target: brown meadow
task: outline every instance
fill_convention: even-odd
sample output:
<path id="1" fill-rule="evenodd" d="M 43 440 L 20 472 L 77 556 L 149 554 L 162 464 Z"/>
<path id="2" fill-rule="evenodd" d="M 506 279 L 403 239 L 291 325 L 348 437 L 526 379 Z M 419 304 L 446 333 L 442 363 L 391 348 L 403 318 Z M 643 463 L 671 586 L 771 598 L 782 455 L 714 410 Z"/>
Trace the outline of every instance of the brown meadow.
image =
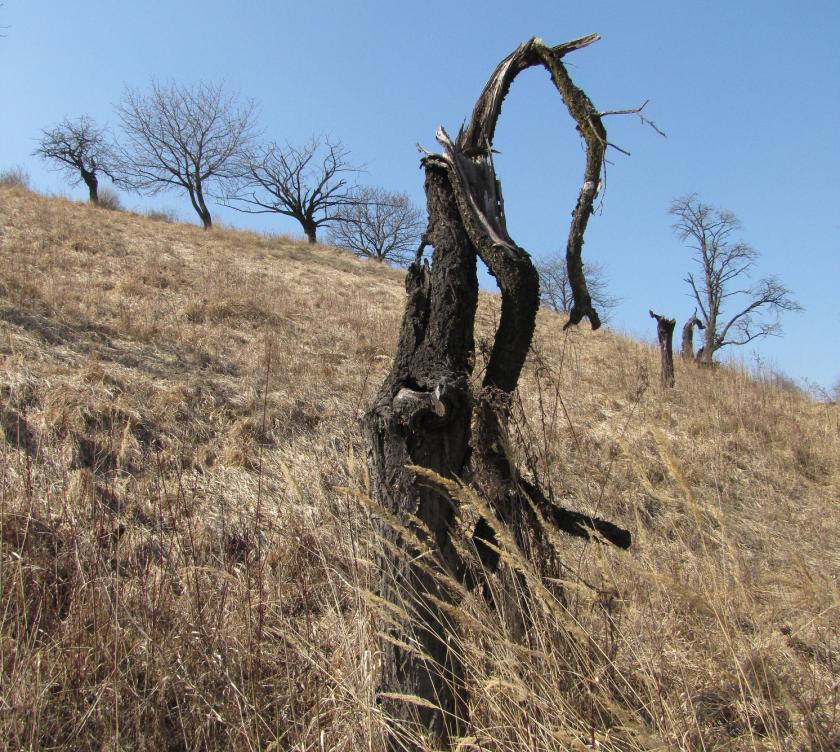
<path id="1" fill-rule="evenodd" d="M 380 750 L 384 721 L 374 699 L 378 625 L 388 608 L 376 600 L 376 548 L 366 496 L 365 456 L 358 421 L 390 365 L 404 300 L 401 272 L 329 247 L 232 230 L 216 231 L 39 196 L 19 187 L 0 187 L 0 739 L 7 749 L 268 750 Z M 678 361 L 674 391 L 658 387 L 658 351 L 608 331 L 562 330 L 562 317 L 541 310 L 509 437 L 521 466 L 537 476 L 563 506 L 598 514 L 632 529 L 635 545 L 627 552 L 557 536 L 553 556 L 515 559 L 534 587 L 529 628 L 524 640 L 472 593 L 452 615 L 468 671 L 473 729 L 460 750 L 832 750 L 840 747 L 840 556 L 840 408 L 733 368 L 703 369 Z M 498 313 L 498 296 L 483 293 L 476 339 L 490 340 Z M 482 504 L 461 488 L 463 506 Z"/>

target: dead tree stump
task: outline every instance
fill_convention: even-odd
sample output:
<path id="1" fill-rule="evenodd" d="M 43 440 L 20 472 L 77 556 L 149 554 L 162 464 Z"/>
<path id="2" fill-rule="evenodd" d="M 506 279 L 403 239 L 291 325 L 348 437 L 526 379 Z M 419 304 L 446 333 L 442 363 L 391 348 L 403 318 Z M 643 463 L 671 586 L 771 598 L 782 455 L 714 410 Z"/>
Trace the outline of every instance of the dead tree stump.
<path id="1" fill-rule="evenodd" d="M 424 239 L 406 276 L 407 303 L 393 366 L 363 420 L 373 500 L 380 509 L 380 595 L 385 603 L 382 620 L 382 665 L 377 698 L 390 723 L 389 749 L 418 749 L 425 743 L 442 746 L 466 729 L 466 687 L 457 649 L 457 628 L 449 615 L 472 578 L 451 540 L 458 504 L 431 477 L 470 482 L 521 546 L 529 533 L 539 537 L 546 522 L 572 535 L 588 538 L 591 532 L 623 549 L 631 545 L 629 532 L 607 521 L 555 506 L 534 483 L 522 477 L 506 452 L 503 438 L 510 401 L 531 343 L 539 301 L 538 277 L 529 255 L 508 236 L 500 185 L 492 162 L 492 141 L 502 103 L 516 74 L 535 65 L 545 66 L 586 143 L 586 166 L 565 252 L 575 301 L 567 327 L 587 317 L 594 329 L 601 325 L 586 286 L 581 255 L 583 236 L 597 193 L 607 141 L 600 115 L 582 90 L 572 82 L 561 60 L 564 55 L 599 39 L 592 34 L 551 48 L 536 38 L 521 45 L 499 64 L 481 93 L 468 123 L 454 141 L 440 128 L 436 136 L 444 152 L 423 157 L 429 221 Z M 473 331 L 478 292 L 476 258 L 482 259 L 499 284 L 502 297 L 501 317 L 480 391 L 472 395 L 468 383 L 475 357 Z M 493 572 L 500 562 L 491 525 L 477 525 L 473 539 L 483 567 Z M 427 245 L 432 247 L 431 266 L 421 258 Z"/>
<path id="2" fill-rule="evenodd" d="M 663 387 L 672 388 L 675 384 L 675 380 L 672 343 L 676 320 L 655 314 L 651 309 L 649 313 L 652 318 L 656 319 L 657 323 L 657 332 L 661 357 L 661 383 Z"/>
<path id="3" fill-rule="evenodd" d="M 685 360 L 693 360 L 694 356 L 693 335 L 695 327 L 701 330 L 705 329 L 703 322 L 697 316 L 696 308 L 690 319 L 688 319 L 682 330 L 681 357 Z"/>

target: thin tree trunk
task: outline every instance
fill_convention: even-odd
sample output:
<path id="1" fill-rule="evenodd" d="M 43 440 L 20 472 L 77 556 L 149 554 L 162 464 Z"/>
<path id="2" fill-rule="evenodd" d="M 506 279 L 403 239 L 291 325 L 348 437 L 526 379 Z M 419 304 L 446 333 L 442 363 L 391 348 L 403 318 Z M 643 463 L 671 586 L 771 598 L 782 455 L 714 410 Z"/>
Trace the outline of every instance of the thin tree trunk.
<path id="1" fill-rule="evenodd" d="M 203 196 L 203 192 L 200 183 L 194 191 L 190 190 L 190 197 L 194 207 L 202 222 L 203 229 L 208 230 L 212 229 L 212 217 L 207 207 Z"/>
<path id="2" fill-rule="evenodd" d="M 674 387 L 675 381 L 672 342 L 676 321 L 657 314 L 650 310 L 649 315 L 657 320 L 657 332 L 661 357 L 661 384 L 668 389 Z"/>

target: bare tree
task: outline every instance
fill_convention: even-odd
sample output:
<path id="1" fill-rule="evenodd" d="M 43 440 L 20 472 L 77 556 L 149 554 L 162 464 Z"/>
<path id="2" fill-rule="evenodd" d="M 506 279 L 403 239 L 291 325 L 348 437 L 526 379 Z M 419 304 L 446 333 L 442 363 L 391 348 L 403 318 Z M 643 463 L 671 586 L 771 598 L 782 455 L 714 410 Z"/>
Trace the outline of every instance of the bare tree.
<path id="1" fill-rule="evenodd" d="M 153 194 L 174 188 L 185 190 L 205 229 L 212 228 L 212 218 L 207 205 L 207 196 L 216 195 L 221 184 L 235 176 L 237 165 L 243 152 L 253 141 L 255 106 L 250 102 L 241 105 L 235 97 L 225 94 L 221 85 L 203 83 L 191 87 L 175 85 L 165 86 L 153 81 L 149 93 L 127 89 L 117 110 L 127 139 L 121 150 L 121 173 L 125 180 L 137 190 Z"/>
<path id="2" fill-rule="evenodd" d="M 89 192 L 89 200 L 96 205 L 99 201 L 99 174 L 107 175 L 113 182 L 115 177 L 116 157 L 110 140 L 105 130 L 98 128 L 88 116 L 82 116 L 74 120 L 66 119 L 50 130 L 44 130 L 38 146 L 33 153 L 47 161 L 53 163 L 56 168 L 69 176 L 74 186 L 83 181 Z"/>
<path id="3" fill-rule="evenodd" d="M 498 531 L 505 530 L 504 539 L 524 552 L 529 545 L 550 546 L 546 524 L 583 538 L 597 536 L 625 548 L 631 544 L 630 533 L 611 523 L 557 506 L 516 464 L 505 439 L 513 395 L 530 348 L 539 304 L 539 278 L 528 253 L 513 242 L 506 229 L 500 184 L 492 164 L 493 135 L 505 96 L 517 74 L 531 66 L 545 66 L 586 144 L 586 163 L 565 251 L 574 298 L 567 327 L 587 318 L 595 329 L 601 324 L 588 292 L 581 257 L 584 233 L 592 211 L 608 139 L 599 112 L 570 78 L 562 57 L 599 39 L 592 35 L 553 47 L 531 38 L 500 62 L 478 98 L 469 121 L 453 141 L 441 127 L 437 135 L 443 152 L 422 159 L 429 221 L 422 243 L 406 276 L 407 302 L 393 365 L 362 422 L 367 445 L 371 496 L 381 509 L 380 597 L 390 605 L 382 624 L 381 671 L 378 687 L 380 706 L 392 723 L 388 750 L 440 749 L 468 728 L 465 670 L 457 650 L 459 620 L 451 618 L 463 590 L 476 586 L 483 574 L 507 567 Z M 494 341 L 476 395 L 470 388 L 475 357 L 474 323 L 478 299 L 477 258 L 481 258 L 498 282 L 503 303 Z M 469 482 L 490 515 L 474 525 L 468 540 L 457 540 L 461 482 Z M 422 258 L 426 244 L 433 246 L 430 264 Z M 509 572 L 525 589 L 528 584 L 514 572 Z"/>
<path id="4" fill-rule="evenodd" d="M 560 313 L 569 314 L 574 304 L 573 290 L 569 278 L 566 260 L 564 256 L 558 254 L 535 263 L 540 278 L 540 303 Z M 586 263 L 586 280 L 593 305 L 597 308 L 603 321 L 609 320 L 611 312 L 621 303 L 621 299 L 609 294 L 607 274 L 603 265 L 597 262 Z"/>
<path id="5" fill-rule="evenodd" d="M 424 226 L 422 214 L 405 193 L 393 193 L 377 187 L 361 187 L 352 193 L 352 202 L 338 208 L 334 222 L 330 229 L 330 242 L 349 249 L 358 256 L 405 266 L 413 260 Z"/>
<path id="6" fill-rule="evenodd" d="M 300 223 L 309 243 L 317 242 L 317 229 L 336 221 L 339 212 L 354 201 L 347 177 L 360 171 L 348 162 L 349 151 L 339 142 L 333 142 L 328 139 L 314 138 L 302 148 L 287 145 L 284 149 L 273 143 L 244 155 L 239 172 L 239 183 L 227 199 L 227 204 L 238 210 L 249 213 L 275 213 L 291 217 Z"/>
<path id="7" fill-rule="evenodd" d="M 701 202 L 695 193 L 673 200 L 669 213 L 676 218 L 673 227 L 677 235 L 694 253 L 693 259 L 700 269 L 698 276 L 690 272 L 686 278 L 705 324 L 705 343 L 697 358 L 711 365 L 715 351 L 729 345 L 744 345 L 756 339 L 781 333 L 780 314 L 785 311 L 798 311 L 803 309 L 792 297 L 791 292 L 775 277 L 766 277 L 749 286 L 748 281 L 759 254 L 755 249 L 733 236 L 742 226 L 732 211 L 714 208 Z"/>

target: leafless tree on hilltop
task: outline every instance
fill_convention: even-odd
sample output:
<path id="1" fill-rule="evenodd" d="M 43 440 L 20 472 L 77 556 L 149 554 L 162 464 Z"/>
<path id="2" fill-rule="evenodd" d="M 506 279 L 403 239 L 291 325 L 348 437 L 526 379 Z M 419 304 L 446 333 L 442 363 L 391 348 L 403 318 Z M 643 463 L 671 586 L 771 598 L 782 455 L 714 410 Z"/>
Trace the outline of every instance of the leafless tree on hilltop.
<path id="1" fill-rule="evenodd" d="M 153 81 L 149 93 L 127 89 L 117 110 L 126 136 L 121 152 L 121 173 L 126 182 L 139 191 L 154 193 L 175 188 L 185 190 L 205 229 L 212 228 L 212 217 L 207 205 L 207 196 L 218 195 L 220 184 L 236 176 L 236 168 L 243 153 L 251 144 L 255 135 L 255 106 L 251 101 L 241 105 L 235 97 L 225 94 L 222 86 L 204 83 L 195 86 L 163 85 Z"/>
<path id="2" fill-rule="evenodd" d="M 700 268 L 699 276 L 690 272 L 685 279 L 700 310 L 705 329 L 705 344 L 696 357 L 710 365 L 715 352 L 728 345 L 744 345 L 756 339 L 781 334 L 780 313 L 803 310 L 788 289 L 775 277 L 769 276 L 749 286 L 749 278 L 759 255 L 755 249 L 734 237 L 742 224 L 731 211 L 714 208 L 701 202 L 695 193 L 673 200 L 669 213 L 675 217 L 674 232 L 693 250 L 693 260 Z"/>
<path id="3" fill-rule="evenodd" d="M 97 127 L 89 116 L 82 116 L 74 120 L 67 118 L 53 128 L 44 131 L 34 154 L 53 164 L 60 170 L 69 176 L 74 185 L 84 181 L 89 193 L 89 200 L 95 204 L 99 204 L 99 175 L 104 174 L 114 181 L 117 160 L 110 140 L 105 130 Z"/>
<path id="4" fill-rule="evenodd" d="M 327 139 L 314 138 L 301 148 L 288 145 L 281 147 L 274 143 L 252 150 L 244 155 L 238 171 L 238 183 L 226 200 L 228 206 L 247 213 L 277 213 L 299 221 L 309 243 L 316 243 L 318 228 L 335 222 L 340 211 L 355 201 L 347 177 L 360 171 L 348 162 L 349 152 L 340 142 Z"/>
<path id="5" fill-rule="evenodd" d="M 336 219 L 330 230 L 330 240 L 335 244 L 349 249 L 358 256 L 405 266 L 413 260 L 424 226 L 423 217 L 418 208 L 413 205 L 406 194 L 390 192 L 378 187 L 363 187 L 353 192 L 351 202 L 339 208 L 336 214 Z"/>

